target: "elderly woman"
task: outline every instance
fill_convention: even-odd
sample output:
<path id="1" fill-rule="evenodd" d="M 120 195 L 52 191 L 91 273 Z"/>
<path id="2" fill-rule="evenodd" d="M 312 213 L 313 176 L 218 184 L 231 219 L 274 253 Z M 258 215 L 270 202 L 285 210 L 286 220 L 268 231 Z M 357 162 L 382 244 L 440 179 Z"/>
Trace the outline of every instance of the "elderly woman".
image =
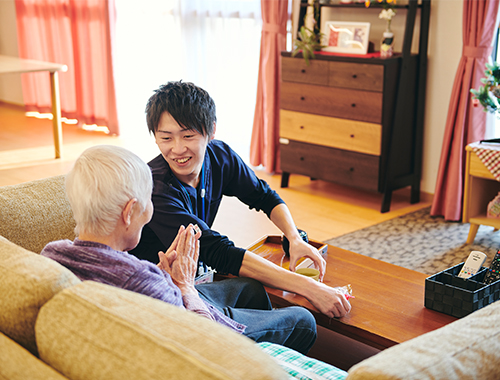
<path id="1" fill-rule="evenodd" d="M 149 167 L 138 157 L 126 149 L 114 146 L 96 146 L 86 150 L 78 159 L 66 179 L 66 192 L 74 214 L 77 238 L 73 241 L 63 240 L 50 243 L 45 247 L 41 254 L 57 261 L 72 271 L 82 280 L 93 280 L 144 294 L 192 311 L 229 327 L 258 342 L 263 341 L 281 344 L 303 353 L 307 352 L 314 342 L 316 335 L 315 321 L 311 314 L 303 308 L 295 307 L 273 310 L 263 286 L 257 281 L 245 277 L 194 286 L 194 280 L 198 266 L 200 229 L 195 225 L 181 226 L 174 241 L 167 251 L 158 253 L 160 261 L 158 265 L 137 258 L 127 252 L 138 244 L 143 226 L 150 221 L 153 211 L 151 199 L 152 187 L 152 176 Z"/>

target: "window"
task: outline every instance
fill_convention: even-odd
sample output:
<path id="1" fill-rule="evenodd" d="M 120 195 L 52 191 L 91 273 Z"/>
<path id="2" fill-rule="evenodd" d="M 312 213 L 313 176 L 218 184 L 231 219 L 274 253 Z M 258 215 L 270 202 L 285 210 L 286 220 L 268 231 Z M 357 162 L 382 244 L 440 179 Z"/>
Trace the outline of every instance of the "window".
<path id="1" fill-rule="evenodd" d="M 144 110 L 149 97 L 161 84 L 174 80 L 190 81 L 207 90 L 216 103 L 218 119 L 216 137 L 226 142 L 248 162 L 249 147 L 255 107 L 262 24 L 259 0 L 149 0 L 140 4 L 134 1 L 116 0 L 117 20 L 115 68 L 119 121 L 123 137 L 139 141 L 148 140 L 148 135 Z"/>

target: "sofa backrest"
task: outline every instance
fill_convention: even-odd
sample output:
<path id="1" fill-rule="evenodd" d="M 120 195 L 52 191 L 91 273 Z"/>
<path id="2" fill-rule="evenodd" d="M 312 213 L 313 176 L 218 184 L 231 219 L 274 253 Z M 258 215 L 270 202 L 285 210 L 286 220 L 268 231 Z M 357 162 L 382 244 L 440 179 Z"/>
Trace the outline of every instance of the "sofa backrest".
<path id="1" fill-rule="evenodd" d="M 0 236 L 0 332 L 12 339 L 35 355 L 37 354 L 34 329 L 36 318 L 41 307 L 57 293 L 66 288 L 81 282 L 72 272 L 55 261 L 24 249 L 12 243 Z"/>
<path id="2" fill-rule="evenodd" d="M 26 249 L 39 254 L 46 244 L 52 241 L 64 239 L 74 240 L 75 236 L 74 232 L 75 224 L 70 205 L 65 194 L 64 175 L 61 175 L 15 185 L 0 187 L 0 234 L 12 242 Z"/>

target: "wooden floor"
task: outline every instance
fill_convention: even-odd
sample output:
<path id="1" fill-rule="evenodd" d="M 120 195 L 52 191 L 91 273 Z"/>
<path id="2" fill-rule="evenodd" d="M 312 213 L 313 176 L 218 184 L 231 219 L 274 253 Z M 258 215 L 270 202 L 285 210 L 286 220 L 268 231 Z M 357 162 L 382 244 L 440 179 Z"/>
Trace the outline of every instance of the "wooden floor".
<path id="1" fill-rule="evenodd" d="M 55 175 L 67 173 L 80 153 L 88 147 L 99 144 L 111 144 L 123 146 L 133 151 L 147 162 L 159 153 L 158 149 L 146 132 L 141 132 L 140 136 L 131 136 L 123 137 L 109 136 L 101 132 L 91 132 L 82 130 L 73 125 L 63 125 L 63 158 L 54 159 L 54 153 L 51 121 L 26 117 L 21 107 L 0 103 L 0 186 L 11 185 Z M 268 174 L 261 170 L 256 170 L 257 175 L 268 182 L 281 196 L 289 206 L 297 226 L 308 232 L 310 238 L 319 241 L 324 241 L 413 211 L 430 205 L 430 199 L 413 205 L 409 204 L 409 189 L 402 189 L 393 193 L 393 198 L 390 212 L 382 214 L 380 210 L 382 195 L 363 191 L 318 180 L 312 181 L 307 177 L 296 175 L 291 175 L 288 189 L 280 189 L 280 176 Z M 225 198 L 214 226 L 219 232 L 228 236 L 239 246 L 246 247 L 263 236 L 280 233 L 263 213 L 257 213 L 233 198 Z"/>

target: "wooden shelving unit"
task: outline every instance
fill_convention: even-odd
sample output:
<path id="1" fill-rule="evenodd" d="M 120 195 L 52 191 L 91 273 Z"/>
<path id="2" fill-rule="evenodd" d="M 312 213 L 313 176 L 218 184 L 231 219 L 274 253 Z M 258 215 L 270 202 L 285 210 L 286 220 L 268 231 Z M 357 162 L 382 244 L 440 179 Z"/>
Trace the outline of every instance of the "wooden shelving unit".
<path id="1" fill-rule="evenodd" d="M 287 85 L 285 71 L 281 97 L 282 101 L 281 111 L 291 111 L 338 118 L 344 120 L 359 120 L 381 125 L 380 148 L 380 154 L 364 156 L 355 155 L 351 158 L 359 167 L 370 175 L 365 182 L 357 174 L 355 165 L 347 169 L 352 173 L 341 173 L 346 167 L 341 168 L 336 172 L 335 161 L 330 162 L 330 168 L 318 170 L 318 162 L 310 164 L 311 177 L 346 184 L 377 191 L 383 194 L 381 212 L 389 211 L 393 190 L 411 186 L 411 203 L 417 203 L 420 199 L 420 188 L 424 115 L 427 69 L 427 56 L 430 9 L 430 0 L 409 0 L 408 4 L 395 6 L 407 9 L 402 51 L 389 59 L 318 55 L 309 68 L 300 68 L 300 72 L 305 69 L 310 75 L 320 75 L 312 73 L 315 65 L 318 70 L 324 60 L 329 62 L 329 70 L 344 63 L 358 68 L 358 75 L 362 74 L 362 67 L 378 67 L 383 73 L 381 79 L 383 87 L 380 91 L 372 87 L 365 90 L 375 92 L 374 98 L 381 99 L 382 103 L 375 105 L 376 112 L 380 112 L 382 117 L 368 120 L 358 119 L 362 109 L 352 107 L 353 102 L 348 103 L 342 112 L 332 105 L 330 111 L 325 111 L 326 105 L 320 105 L 321 111 L 310 102 L 304 108 L 298 101 L 290 108 L 290 91 L 301 91 L 300 85 Z M 335 143 L 327 145 L 329 151 L 323 151 L 325 145 L 287 138 L 295 143 L 311 145 L 295 145 L 294 152 L 316 152 L 324 158 L 350 160 L 351 149 L 344 146 L 337 147 Z M 291 173 L 309 175 L 305 157 L 297 162 L 286 146 L 281 156 L 282 168 L 282 187 L 288 187 L 288 178 Z M 356 90 L 353 77 L 348 84 L 338 85 L 329 73 L 329 83 L 324 80 L 321 85 L 310 82 L 301 90 L 312 92 L 317 90 L 326 95 L 328 88 L 331 93 L 341 93 L 347 89 Z M 410 50 L 414 34 L 416 17 L 420 10 L 420 29 L 418 51 L 415 55 Z M 320 4 L 319 7 L 348 8 L 356 12 L 365 10 L 364 4 Z M 302 59 L 300 54 L 293 58 L 289 52 L 283 52 L 282 57 L 290 61 L 282 69 L 288 70 L 295 65 L 289 60 Z M 329 130 L 328 125 L 324 131 L 329 140 L 335 139 L 337 132 Z M 305 78 L 298 73 L 289 81 L 299 83 Z M 336 120 L 325 121 L 321 122 L 335 126 L 342 121 Z M 367 97 L 367 93 L 358 93 L 362 97 Z M 381 7 L 376 2 L 372 7 Z M 341 95 L 339 101 L 346 100 Z M 298 172 L 294 167 L 301 167 Z M 298 19 L 303 20 L 302 14 Z M 305 14 L 305 5 L 302 9 Z M 359 153 L 355 147 L 354 152 Z"/>

